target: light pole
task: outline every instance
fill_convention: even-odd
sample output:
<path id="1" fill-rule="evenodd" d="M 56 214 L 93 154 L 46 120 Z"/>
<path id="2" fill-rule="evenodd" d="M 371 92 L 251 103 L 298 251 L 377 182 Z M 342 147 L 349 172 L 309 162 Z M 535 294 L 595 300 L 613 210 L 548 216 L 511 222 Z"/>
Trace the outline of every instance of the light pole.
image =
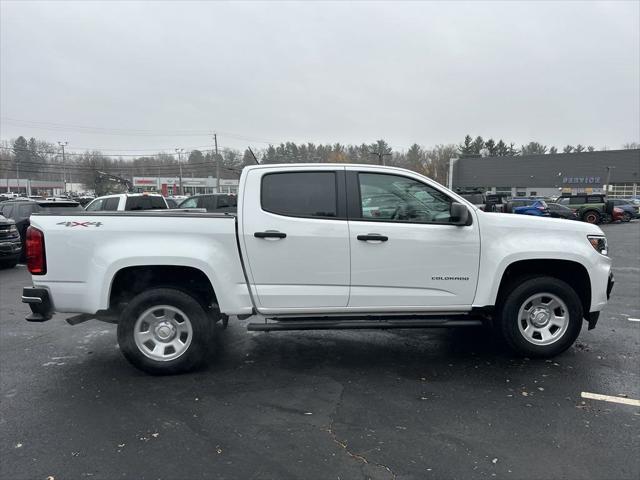
<path id="1" fill-rule="evenodd" d="M 183 185 L 182 170 L 182 165 L 181 156 L 184 151 L 184 149 L 180 148 L 176 148 L 175 150 L 178 156 L 179 166 L 179 179 L 180 191 L 180 195 L 184 195 Z"/>
<path id="2" fill-rule="evenodd" d="M 60 146 L 62 150 L 63 166 L 63 180 L 64 190 L 66 194 L 66 185 L 67 181 L 66 176 L 66 171 L 65 150 L 65 146 L 69 144 L 68 143 L 67 141 L 63 142 L 58 141 L 58 145 Z"/>

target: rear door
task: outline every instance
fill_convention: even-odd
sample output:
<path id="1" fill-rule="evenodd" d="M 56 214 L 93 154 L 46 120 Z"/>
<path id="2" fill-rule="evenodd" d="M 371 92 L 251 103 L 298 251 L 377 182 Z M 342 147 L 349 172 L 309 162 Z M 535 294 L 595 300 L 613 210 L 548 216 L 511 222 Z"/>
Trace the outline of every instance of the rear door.
<path id="1" fill-rule="evenodd" d="M 252 169 L 247 174 L 243 192 L 241 237 L 246 257 L 248 274 L 262 312 L 268 312 L 320 308 L 343 308 L 347 306 L 349 293 L 349 229 L 346 216 L 344 168 L 320 166 L 313 171 L 294 167 L 285 171 L 281 167 Z"/>
<path id="2" fill-rule="evenodd" d="M 351 285 L 349 307 L 382 311 L 457 310 L 472 305 L 478 278 L 480 251 L 480 240 L 478 224 L 471 211 L 472 223 L 463 227 L 451 223 L 450 210 L 453 199 L 444 191 L 410 174 L 361 170 L 357 167 L 347 167 L 347 185 L 351 254 Z M 364 207 L 380 196 L 391 196 L 395 201 L 386 204 L 384 209 L 372 210 Z"/>

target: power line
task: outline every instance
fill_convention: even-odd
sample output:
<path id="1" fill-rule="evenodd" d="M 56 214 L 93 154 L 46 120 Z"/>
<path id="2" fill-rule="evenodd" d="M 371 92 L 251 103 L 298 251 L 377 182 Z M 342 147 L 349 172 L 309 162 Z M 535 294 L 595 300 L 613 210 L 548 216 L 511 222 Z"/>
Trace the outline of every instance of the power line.
<path id="1" fill-rule="evenodd" d="M 0 117 L 9 124 L 46 130 L 61 131 L 61 130 L 72 131 L 76 130 L 77 133 L 89 133 L 111 135 L 136 136 L 209 136 L 211 131 L 201 130 L 161 130 L 139 129 L 129 129 L 105 127 L 87 126 L 41 121 L 17 119 L 10 117 Z M 280 143 L 271 140 L 253 137 L 247 135 L 230 132 L 221 132 L 219 132 L 230 138 L 268 144 L 275 144 Z"/>

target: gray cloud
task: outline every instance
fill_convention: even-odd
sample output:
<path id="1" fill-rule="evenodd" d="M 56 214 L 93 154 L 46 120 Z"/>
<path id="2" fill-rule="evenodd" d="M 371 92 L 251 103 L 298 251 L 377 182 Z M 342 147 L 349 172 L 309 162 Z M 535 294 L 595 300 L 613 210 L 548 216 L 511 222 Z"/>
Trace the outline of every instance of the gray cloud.
<path id="1" fill-rule="evenodd" d="M 640 137 L 640 11 L 638 2 L 543 2 L 359 3 L 79 2 L 6 2 L 1 2 L 1 139 L 21 134 L 50 140 L 67 139 L 72 148 L 89 147 L 147 149 L 211 145 L 206 132 L 218 129 L 222 146 L 265 145 L 260 141 L 302 141 L 356 143 L 383 138 L 399 149 L 416 142 L 425 145 L 460 141 L 466 133 L 498 137 L 519 143 L 536 140 L 549 145 L 579 143 L 616 148 Z M 17 123 L 6 118 L 100 128 L 94 129 Z M 165 135 L 151 137 L 141 129 Z M 169 136 L 177 131 L 191 135 Z"/>

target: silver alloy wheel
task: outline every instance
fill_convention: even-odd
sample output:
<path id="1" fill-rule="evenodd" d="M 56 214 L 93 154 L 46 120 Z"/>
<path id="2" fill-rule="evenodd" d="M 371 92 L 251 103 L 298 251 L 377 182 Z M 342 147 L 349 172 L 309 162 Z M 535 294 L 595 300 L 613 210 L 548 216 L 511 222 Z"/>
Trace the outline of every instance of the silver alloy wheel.
<path id="1" fill-rule="evenodd" d="M 167 305 L 157 305 L 146 310 L 136 320 L 134 328 L 134 339 L 139 350 L 147 357 L 155 361 L 169 361 L 180 357 L 190 346 L 193 336 L 193 330 L 190 320 L 182 311 L 175 307 Z"/>
<path id="2" fill-rule="evenodd" d="M 521 333 L 526 340 L 531 343 L 537 345 L 549 345 L 554 343 L 560 339 L 568 329 L 569 323 L 569 311 L 565 303 L 556 295 L 549 293 L 536 293 L 524 301 L 518 312 L 518 326 Z"/>

